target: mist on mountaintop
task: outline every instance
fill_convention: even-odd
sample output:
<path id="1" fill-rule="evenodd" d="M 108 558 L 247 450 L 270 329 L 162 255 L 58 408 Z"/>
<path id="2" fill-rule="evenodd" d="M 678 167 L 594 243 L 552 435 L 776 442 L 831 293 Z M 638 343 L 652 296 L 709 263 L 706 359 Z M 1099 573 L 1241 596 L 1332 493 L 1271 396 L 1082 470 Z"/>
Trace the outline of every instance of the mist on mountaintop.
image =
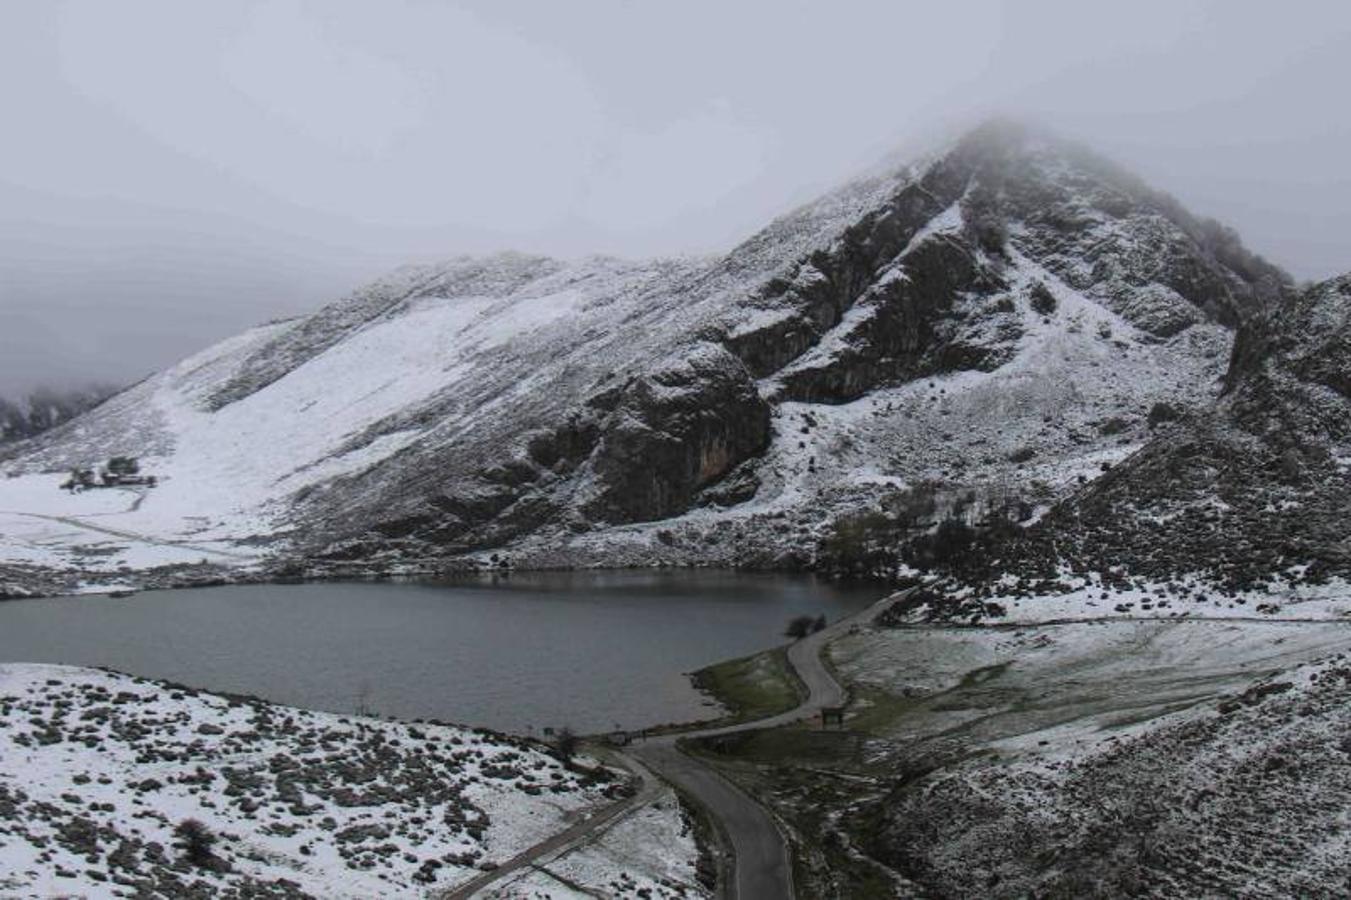
<path id="1" fill-rule="evenodd" d="M 307 311 L 395 265 L 509 248 L 564 256 L 689 254 L 724 250 L 768 220 L 888 156 L 903 156 L 996 111 L 1034 120 L 1095 147 L 1198 212 L 1236 227 L 1249 247 L 1305 279 L 1351 269 L 1351 126 L 1330 94 L 1351 77 L 1351 8 L 1331 4 L 1285 7 L 1195 1 L 1122 5 L 979 3 L 946 8 L 881 3 L 593 4 L 581 9 L 550 4 L 286 2 L 193 6 L 139 0 L 114 6 L 89 2 L 7 4 L 0 12 L 0 87 L 9 116 L 0 155 L 0 395 L 15 396 L 37 386 L 130 381 L 253 323 Z"/>

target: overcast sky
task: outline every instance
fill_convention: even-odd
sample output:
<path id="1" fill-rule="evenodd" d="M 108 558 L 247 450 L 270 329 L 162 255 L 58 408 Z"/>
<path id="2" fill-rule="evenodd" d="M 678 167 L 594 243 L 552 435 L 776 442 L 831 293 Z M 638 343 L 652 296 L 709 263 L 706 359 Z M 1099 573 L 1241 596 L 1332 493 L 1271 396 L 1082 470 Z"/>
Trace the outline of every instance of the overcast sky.
<path id="1" fill-rule="evenodd" d="M 4 0 L 0 19 L 0 394 L 41 382 L 131 380 L 255 322 L 309 310 L 398 263 L 510 248 L 573 256 L 596 252 L 633 256 L 718 250 L 888 153 L 997 111 L 1027 116 L 1096 146 L 1193 208 L 1236 226 L 1250 246 L 1305 279 L 1351 270 L 1351 4 L 1340 2 L 1025 2 L 565 2 L 242 2 Z"/>

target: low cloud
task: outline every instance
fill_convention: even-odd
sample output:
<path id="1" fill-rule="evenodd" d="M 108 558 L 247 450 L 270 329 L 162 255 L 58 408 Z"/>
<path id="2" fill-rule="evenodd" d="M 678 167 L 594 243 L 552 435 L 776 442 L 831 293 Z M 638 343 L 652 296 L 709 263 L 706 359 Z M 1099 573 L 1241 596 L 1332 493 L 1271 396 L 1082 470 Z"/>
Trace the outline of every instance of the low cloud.
<path id="1" fill-rule="evenodd" d="M 1095 145 L 1196 210 L 1236 226 L 1249 245 L 1306 279 L 1351 269 L 1351 128 L 1338 92 L 1351 78 L 1351 8 L 1329 3 L 1292 7 L 1195 1 L 1122 5 L 990 2 L 930 7 L 886 3 L 571 4 L 279 2 L 208 5 L 131 0 L 113 6 L 96 2 L 9 4 L 0 9 L 0 93 L 8 116 L 0 156 L 0 394 L 36 383 L 132 379 L 255 322 L 305 311 L 398 263 L 507 248 L 558 254 L 658 255 L 716 251 L 898 147 L 916 146 L 995 110 L 1025 115 Z"/>

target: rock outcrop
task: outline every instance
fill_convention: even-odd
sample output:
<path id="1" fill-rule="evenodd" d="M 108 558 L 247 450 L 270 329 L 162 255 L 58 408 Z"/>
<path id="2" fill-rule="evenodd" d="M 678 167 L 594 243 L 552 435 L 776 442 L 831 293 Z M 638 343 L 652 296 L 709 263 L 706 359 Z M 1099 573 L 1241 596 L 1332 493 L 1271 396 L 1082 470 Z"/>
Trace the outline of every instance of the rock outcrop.
<path id="1" fill-rule="evenodd" d="M 739 360 L 720 346 L 706 345 L 683 354 L 607 394 L 592 399 L 589 405 L 606 413 L 598 428 L 599 440 L 588 462 L 596 493 L 581 508 L 590 520 L 601 523 L 647 521 L 665 518 L 688 510 L 699 491 L 714 483 L 743 462 L 762 453 L 770 441 L 770 407 Z"/>

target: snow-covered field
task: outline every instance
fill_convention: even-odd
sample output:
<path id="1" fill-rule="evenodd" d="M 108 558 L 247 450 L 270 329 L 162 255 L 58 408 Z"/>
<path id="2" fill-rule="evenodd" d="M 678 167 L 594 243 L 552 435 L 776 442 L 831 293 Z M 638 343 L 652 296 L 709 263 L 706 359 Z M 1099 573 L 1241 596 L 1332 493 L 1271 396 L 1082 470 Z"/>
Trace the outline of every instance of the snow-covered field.
<path id="1" fill-rule="evenodd" d="M 1337 621 L 1351 623 L 1351 584 L 1341 577 L 1330 577 L 1320 584 L 1295 581 L 1302 568 L 1295 567 L 1268 585 L 1246 590 L 1223 590 L 1195 576 L 1175 578 L 1163 583 L 1139 577 L 1126 583 L 1104 583 L 1100 573 L 1075 574 L 1063 569 L 1056 582 L 1060 588 L 1035 596 L 996 592 L 982 601 L 999 607 L 994 620 L 1007 625 L 1106 619 L 1224 619 L 1247 618 L 1264 621 Z M 896 622 L 923 623 L 935 615 L 945 619 L 952 602 L 969 600 L 972 589 L 961 586 L 945 591 L 942 609 L 934 610 L 926 602 L 896 617 Z M 1012 590 L 1015 579 L 1005 574 L 997 586 Z"/>
<path id="2" fill-rule="evenodd" d="M 59 489 L 65 475 L 33 474 L 0 479 L 0 561 L 33 565 L 68 572 L 92 587 L 117 587 L 119 576 L 164 566 L 184 566 L 206 563 L 235 568 L 249 568 L 259 560 L 258 550 L 227 541 L 189 538 L 181 531 L 135 520 L 138 508 L 158 498 L 157 488 L 107 488 L 73 493 Z M 133 527 L 152 528 L 150 532 L 128 530 Z"/>
<path id="3" fill-rule="evenodd" d="M 331 715 L 227 697 L 96 670 L 28 664 L 0 664 L 0 896 L 186 896 L 213 896 L 414 897 L 470 879 L 487 863 L 504 860 L 566 827 L 575 817 L 615 799 L 620 780 L 605 770 L 567 768 L 532 744 L 463 728 Z M 184 819 L 197 819 L 218 836 L 210 866 L 186 863 L 174 831 Z"/>
<path id="4" fill-rule="evenodd" d="M 957 733 L 944 738 L 995 751 L 1004 759 L 1029 755 L 1054 759 L 1155 726 L 1154 720 L 1229 693 L 1240 693 L 1256 679 L 1324 657 L 1351 650 L 1351 622 L 1331 621 L 1321 623 L 1205 619 L 1123 620 L 985 627 L 864 628 L 831 644 L 831 660 L 849 682 L 901 697 L 950 697 L 951 702 L 935 702 L 932 710 L 898 719 L 896 739 L 908 742 L 940 737 L 956 727 Z"/>

